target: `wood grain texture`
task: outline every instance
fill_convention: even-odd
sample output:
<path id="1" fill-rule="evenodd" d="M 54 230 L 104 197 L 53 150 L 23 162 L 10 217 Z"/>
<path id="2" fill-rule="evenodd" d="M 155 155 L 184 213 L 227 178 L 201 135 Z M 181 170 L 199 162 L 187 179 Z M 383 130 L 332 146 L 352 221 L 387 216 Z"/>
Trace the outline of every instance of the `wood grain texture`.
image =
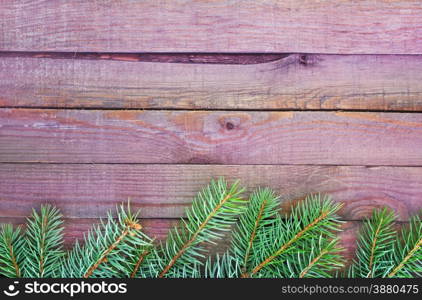
<path id="1" fill-rule="evenodd" d="M 106 111 L 86 110 L 0 109 L 0 162 L 116 163 L 155 163 L 168 164 L 172 163 L 253 164 L 312 164 L 343 165 L 387 165 L 418 166 L 422 165 L 422 114 L 414 113 L 314 112 L 249 112 L 205 111 L 138 111 L 112 110 Z"/>
<path id="2" fill-rule="evenodd" d="M 131 61 L 10 57 L 2 55 L 0 59 L 0 107 L 136 108 L 197 109 L 268 109 L 323 110 L 332 109 L 422 111 L 422 56 L 410 56 L 360 55 L 356 56 L 330 55 L 291 55 L 275 61 L 261 64 L 240 65 L 191 64 L 138 62 L 136 57 Z M 111 55 L 106 55 L 109 60 Z"/>
<path id="3" fill-rule="evenodd" d="M 0 8 L 0 50 L 6 51 L 137 52 L 281 52 L 388 54 L 422 54 L 422 22 L 422 7 L 419 0 L 390 1 L 392 0 L 329 1 L 288 0 L 242 1 L 220 0 L 216 1 L 194 0 L 132 1 L 128 0 L 114 1 L 85 1 L 81 0 L 69 1 L 64 0 L 52 1 L 28 1 L 2 0 Z"/>
<path id="4" fill-rule="evenodd" d="M 29 215 L 32 208 L 47 202 L 58 206 L 67 218 L 96 218 L 105 216 L 107 210 L 114 209 L 115 205 L 130 200 L 133 207 L 141 210 L 141 218 L 177 218 L 184 215 L 184 210 L 190 205 L 193 198 L 211 179 L 223 176 L 231 182 L 238 179 L 248 189 L 244 196 L 257 187 L 270 187 L 281 197 L 283 210 L 288 212 L 291 205 L 302 199 L 309 194 L 318 192 L 331 195 L 334 201 L 345 203 L 340 215 L 347 220 L 358 220 L 370 215 L 371 211 L 375 208 L 386 206 L 394 210 L 402 221 L 422 209 L 422 167 L 373 167 L 351 166 L 306 166 L 234 165 L 225 166 L 217 165 L 141 165 L 107 164 L 103 165 L 93 164 L 0 164 L 0 217 L 21 217 Z"/>

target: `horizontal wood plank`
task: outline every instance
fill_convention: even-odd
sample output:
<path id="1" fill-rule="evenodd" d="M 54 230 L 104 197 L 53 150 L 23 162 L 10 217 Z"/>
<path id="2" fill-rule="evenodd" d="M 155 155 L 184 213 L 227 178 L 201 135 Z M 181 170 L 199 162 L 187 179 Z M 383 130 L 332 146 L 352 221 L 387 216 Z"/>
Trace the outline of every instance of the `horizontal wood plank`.
<path id="1" fill-rule="evenodd" d="M 7 51 L 138 52 L 285 52 L 387 54 L 422 54 L 422 22 L 422 7 L 418 0 L 390 1 L 392 0 L 326 1 L 289 0 L 285 1 L 272 0 L 260 1 L 212 1 L 196 0 L 132 1 L 128 0 L 110 1 L 59 0 L 55 1 L 28 1 L 2 0 L 0 8 L 0 50 Z"/>
<path id="2" fill-rule="evenodd" d="M 134 209 L 141 209 L 141 218 L 177 218 L 182 216 L 196 194 L 214 178 L 223 177 L 232 182 L 239 179 L 242 186 L 248 187 L 245 197 L 256 187 L 270 187 L 281 197 L 283 210 L 288 212 L 291 205 L 312 193 L 320 193 L 332 195 L 334 201 L 345 203 L 341 213 L 342 218 L 348 220 L 357 220 L 370 215 L 373 209 L 386 206 L 394 210 L 401 220 L 408 220 L 409 216 L 415 214 L 422 209 L 422 168 L 414 167 L 311 166 L 237 165 L 141 165 L 107 164 L 103 165 L 75 164 L 71 165 L 59 164 L 0 164 L 0 217 L 21 217 L 29 215 L 32 208 L 37 207 L 43 203 L 50 203 L 59 207 L 67 218 L 96 218 L 105 216 L 107 210 L 114 209 L 118 203 L 125 203 L 129 199 Z"/>
<path id="3" fill-rule="evenodd" d="M 333 109 L 415 111 L 422 111 L 422 56 L 404 56 L 362 55 L 354 56 L 332 55 L 298 55 L 294 54 L 275 61 L 261 64 L 240 65 L 191 64 L 146 62 L 128 61 L 73 59 L 60 59 L 0 56 L 0 107 L 31 107 L 114 108 L 221 109 L 265 109 L 326 110 Z"/>
<path id="4" fill-rule="evenodd" d="M 402 113 L 312 112 L 238 112 L 216 111 L 141 111 L 111 110 L 106 111 L 86 110 L 0 109 L 0 162 L 115 163 L 169 163 L 256 164 L 313 164 L 344 165 L 391 165 L 418 166 L 422 165 L 422 113 Z"/>

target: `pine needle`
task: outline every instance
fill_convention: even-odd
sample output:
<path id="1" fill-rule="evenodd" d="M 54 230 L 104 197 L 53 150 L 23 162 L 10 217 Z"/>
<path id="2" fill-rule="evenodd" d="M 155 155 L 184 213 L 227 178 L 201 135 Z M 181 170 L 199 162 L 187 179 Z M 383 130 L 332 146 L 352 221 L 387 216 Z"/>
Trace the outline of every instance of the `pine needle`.
<path id="1" fill-rule="evenodd" d="M 241 265 L 238 263 L 240 262 L 238 258 L 234 257 L 231 253 L 227 251 L 222 255 L 216 254 L 212 259 L 211 257 L 206 261 L 204 269 L 204 278 L 237 278 L 241 272 Z"/>

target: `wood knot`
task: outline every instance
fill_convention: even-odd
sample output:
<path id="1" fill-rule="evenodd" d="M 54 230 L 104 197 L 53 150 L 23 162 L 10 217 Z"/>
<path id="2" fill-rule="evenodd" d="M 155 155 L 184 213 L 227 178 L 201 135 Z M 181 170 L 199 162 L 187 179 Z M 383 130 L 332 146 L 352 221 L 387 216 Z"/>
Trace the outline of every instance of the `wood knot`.
<path id="1" fill-rule="evenodd" d="M 238 113 L 234 114 L 228 114 L 220 117 L 218 121 L 220 130 L 222 134 L 231 132 L 230 133 L 230 134 L 236 132 L 241 129 L 242 129 L 242 124 L 243 124 L 249 120 L 250 116 L 249 114 L 243 114 Z"/>
<path id="2" fill-rule="evenodd" d="M 319 55 L 311 54 L 299 54 L 301 55 L 297 56 L 297 62 L 301 65 L 307 67 L 317 66 L 318 62 L 322 61 L 322 59 Z"/>
<path id="3" fill-rule="evenodd" d="M 236 127 L 235 126 L 232 122 L 227 122 L 225 125 L 226 129 L 228 130 L 232 130 Z"/>
<path id="4" fill-rule="evenodd" d="M 308 63 L 308 56 L 306 55 L 300 55 L 299 58 L 299 63 L 303 65 L 308 65 L 309 61 Z"/>

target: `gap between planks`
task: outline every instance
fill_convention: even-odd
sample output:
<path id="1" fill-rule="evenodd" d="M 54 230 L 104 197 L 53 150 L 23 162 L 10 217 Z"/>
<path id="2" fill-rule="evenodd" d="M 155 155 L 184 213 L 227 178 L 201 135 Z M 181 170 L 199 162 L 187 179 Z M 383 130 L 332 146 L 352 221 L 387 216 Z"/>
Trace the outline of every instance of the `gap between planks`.
<path id="1" fill-rule="evenodd" d="M 295 109 L 285 108 L 275 109 L 267 108 L 269 109 L 261 108 L 263 109 L 255 108 L 257 109 L 251 108 L 250 109 L 244 108 L 234 109 L 226 108 L 217 109 L 211 108 L 168 108 L 110 108 L 106 107 L 102 108 L 94 107 L 83 107 L 49 106 L 0 106 L 0 109 L 13 109 L 20 110 L 18 109 L 39 110 L 45 109 L 48 110 L 59 110 L 104 111 L 177 111 L 208 112 L 214 112 L 212 111 L 221 112 L 308 112 L 318 111 L 327 112 L 357 112 L 380 113 L 401 113 L 410 113 L 408 114 L 417 113 L 422 113 L 422 110 L 413 110 L 409 111 L 403 110 L 384 110 L 362 109 L 332 109 L 328 108 L 312 109 Z"/>
<path id="2" fill-rule="evenodd" d="M 72 52 L 24 52 L 0 51 L 0 58 L 7 57 L 33 58 L 64 59 L 99 60 L 110 60 L 132 62 L 145 62 L 168 63 L 201 64 L 231 64 L 240 65 L 265 63 L 280 60 L 292 54 L 293 53 L 275 53 L 271 54 L 265 53 L 124 53 Z M 306 56 L 306 54 L 301 54 L 302 56 Z"/>
<path id="3" fill-rule="evenodd" d="M 169 166 L 167 165 L 176 166 L 183 166 L 187 165 L 187 164 L 179 163 L 136 163 L 114 162 L 103 163 L 87 162 L 58 162 L 28 161 L 22 162 L 14 161 L 1 161 L 0 165 L 56 165 L 75 165 L 98 166 L 116 165 L 125 166 L 137 166 L 135 165 L 144 166 Z M 342 164 L 335 165 L 331 164 L 291 164 L 285 163 L 287 164 L 227 164 L 222 166 L 236 167 L 237 166 L 264 166 L 295 167 L 361 167 L 369 169 L 374 169 L 388 167 L 397 168 L 401 167 L 406 168 L 421 168 L 422 165 L 370 165 Z M 210 166 L 210 164 L 206 164 L 199 162 L 193 162 L 188 164 L 193 166 Z"/>

